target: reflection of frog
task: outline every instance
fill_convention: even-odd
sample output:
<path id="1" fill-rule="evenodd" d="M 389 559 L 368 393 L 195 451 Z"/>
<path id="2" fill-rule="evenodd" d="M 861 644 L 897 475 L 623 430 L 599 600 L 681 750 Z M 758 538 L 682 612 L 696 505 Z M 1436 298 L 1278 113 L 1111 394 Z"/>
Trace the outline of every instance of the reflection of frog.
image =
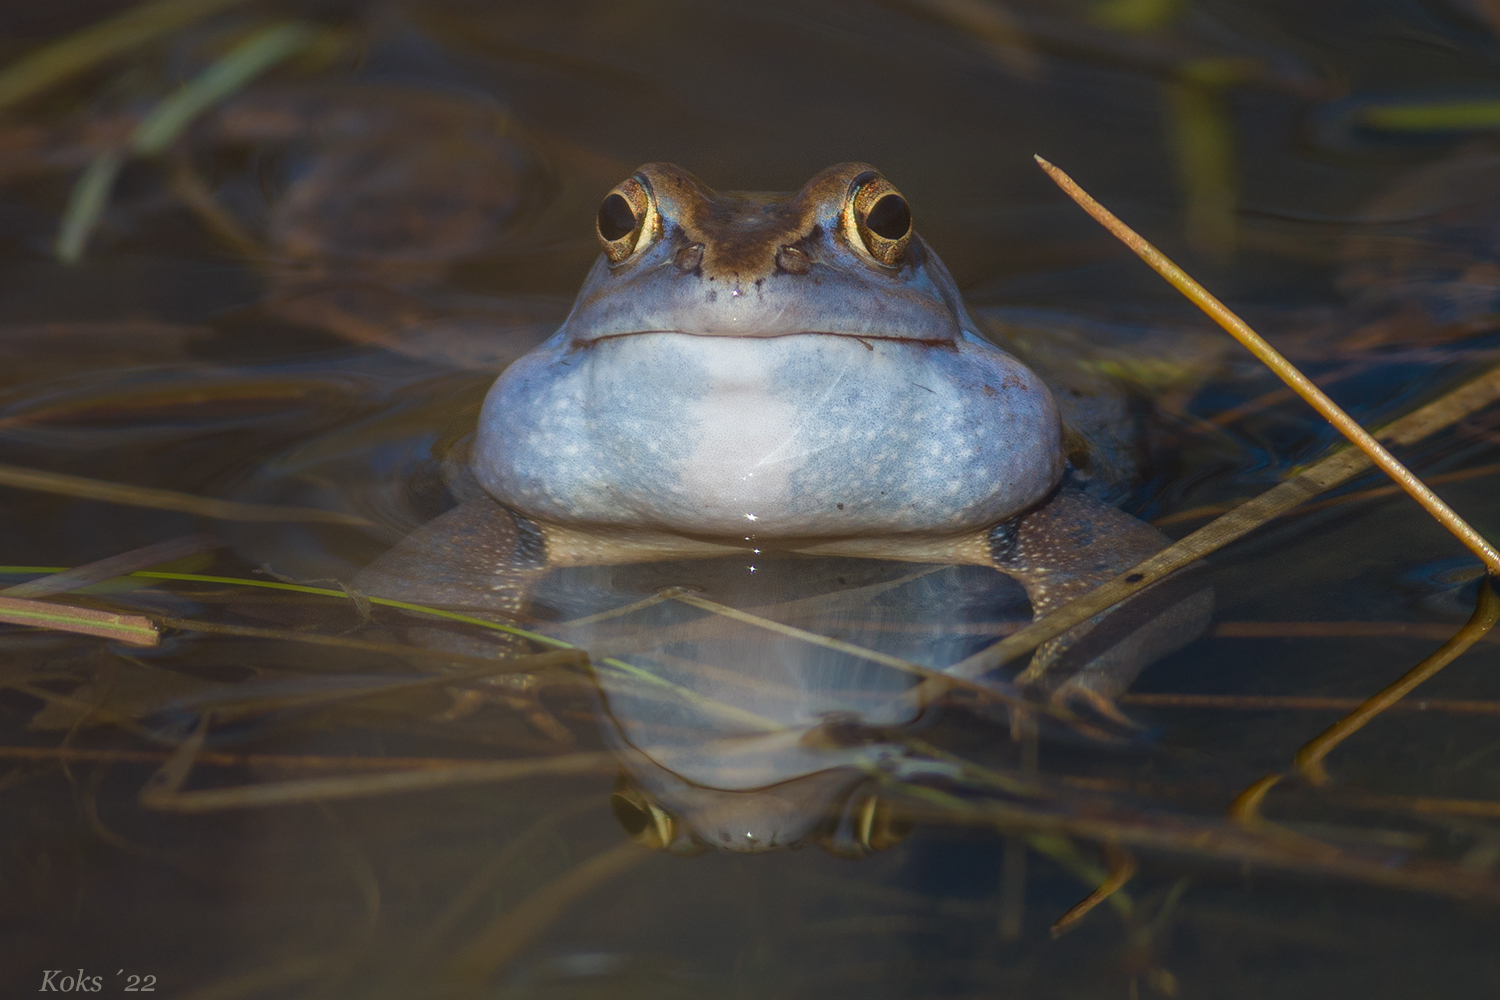
<path id="1" fill-rule="evenodd" d="M 758 552 L 986 566 L 1019 580 L 1040 615 L 1164 547 L 1160 532 L 1067 486 L 1058 411 L 1046 386 L 1026 367 L 978 336 L 945 267 L 912 229 L 908 203 L 886 179 L 865 164 L 843 164 L 824 170 L 793 196 L 715 193 L 674 165 L 645 165 L 604 199 L 596 222 L 604 250 L 557 335 L 510 367 L 489 392 L 474 449 L 473 471 L 484 492 L 420 530 L 362 573 L 358 587 L 408 600 L 518 612 L 541 574 L 553 569 L 740 555 L 749 572 Z M 1107 706 L 1148 662 L 1197 636 L 1207 621 L 1209 593 L 1200 591 L 1138 613 L 1151 592 L 1042 646 L 1029 673 L 1060 697 Z"/>
<path id="2" fill-rule="evenodd" d="M 501 367 L 544 339 L 561 314 L 560 302 L 454 292 L 454 271 L 499 257 L 536 255 L 527 235 L 558 193 L 556 179 L 540 149 L 501 109 L 476 97 L 394 85 L 366 84 L 256 90 L 227 104 L 211 118 L 203 133 L 202 178 L 179 171 L 181 191 L 218 232 L 267 265 L 272 284 L 267 306 L 284 319 L 443 363 Z"/>

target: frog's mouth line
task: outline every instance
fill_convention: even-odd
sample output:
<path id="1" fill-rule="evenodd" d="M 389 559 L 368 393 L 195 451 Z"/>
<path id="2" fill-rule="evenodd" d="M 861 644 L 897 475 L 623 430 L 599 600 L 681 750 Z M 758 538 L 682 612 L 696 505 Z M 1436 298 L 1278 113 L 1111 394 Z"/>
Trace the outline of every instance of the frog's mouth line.
<path id="1" fill-rule="evenodd" d="M 584 349 L 607 341 L 642 336 L 662 334 L 675 334 L 707 339 L 762 340 L 774 340 L 792 337 L 828 337 L 855 340 L 873 352 L 873 342 L 890 342 L 951 349 L 956 347 L 956 342 L 951 340 L 851 333 L 831 331 L 803 331 L 762 334 L 750 332 L 742 333 L 711 333 L 696 331 L 664 329 L 660 330 L 645 330 L 608 334 L 589 339 L 575 338 L 570 345 L 572 349 Z"/>

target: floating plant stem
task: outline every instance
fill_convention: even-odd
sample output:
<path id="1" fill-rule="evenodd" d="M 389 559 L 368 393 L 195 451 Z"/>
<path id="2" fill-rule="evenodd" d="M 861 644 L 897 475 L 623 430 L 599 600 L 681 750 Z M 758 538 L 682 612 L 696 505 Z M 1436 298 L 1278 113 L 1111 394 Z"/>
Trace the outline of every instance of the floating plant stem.
<path id="1" fill-rule="evenodd" d="M 1067 174 L 1037 155 L 1038 164 L 1064 192 L 1275 373 L 1430 513 L 1433 517 L 1479 557 L 1491 574 L 1500 574 L 1500 553 L 1312 382 L 1227 307 L 1146 240 L 1132 230 L 1080 188 Z"/>
<path id="2" fill-rule="evenodd" d="M 76 182 L 63 217 L 54 249 L 58 259 L 68 264 L 80 261 L 89 239 L 105 209 L 112 187 L 126 156 L 144 157 L 162 154 L 198 114 L 237 91 L 271 67 L 302 50 L 318 37 L 314 28 L 301 23 L 287 23 L 260 29 L 171 95 L 163 99 L 133 131 L 123 150 L 107 150 L 96 156 Z"/>
<path id="3" fill-rule="evenodd" d="M 185 558 L 218 547 L 222 544 L 212 536 L 199 534 L 150 545 L 75 568 L 0 590 L 0 596 L 16 598 L 38 598 L 76 590 L 127 575 L 140 570 Z"/>
<path id="4" fill-rule="evenodd" d="M 0 597 L 0 622 L 64 631 L 107 638 L 139 646 L 156 646 L 161 636 L 156 627 L 149 619 L 142 616 L 117 614 L 94 609 L 19 598 Z"/>

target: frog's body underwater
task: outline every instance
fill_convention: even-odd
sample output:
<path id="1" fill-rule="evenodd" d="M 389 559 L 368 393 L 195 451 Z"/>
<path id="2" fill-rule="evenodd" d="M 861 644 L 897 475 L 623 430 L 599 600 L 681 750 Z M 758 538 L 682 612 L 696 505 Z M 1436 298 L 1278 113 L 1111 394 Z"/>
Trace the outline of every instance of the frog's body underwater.
<path id="1" fill-rule="evenodd" d="M 524 605 L 529 581 L 551 568 L 716 557 L 751 551 L 988 566 L 1021 581 L 1038 616 L 1163 548 L 1165 536 L 1120 511 L 1066 487 L 1061 423 L 1050 391 L 1033 372 L 979 335 L 945 266 L 912 228 L 910 207 L 893 185 L 867 164 L 849 163 L 825 169 L 794 195 L 714 192 L 678 166 L 649 163 L 607 195 L 597 217 L 602 253 L 559 332 L 501 374 L 486 399 L 473 452 L 473 472 L 484 493 L 411 535 L 356 580 L 369 593 L 514 613 Z M 1107 706 L 1149 662 L 1193 639 L 1206 627 L 1212 595 L 1202 589 L 1164 602 L 1137 599 L 1042 646 L 1027 674 L 1059 696 Z M 1110 643 L 1084 641 L 1109 631 Z"/>

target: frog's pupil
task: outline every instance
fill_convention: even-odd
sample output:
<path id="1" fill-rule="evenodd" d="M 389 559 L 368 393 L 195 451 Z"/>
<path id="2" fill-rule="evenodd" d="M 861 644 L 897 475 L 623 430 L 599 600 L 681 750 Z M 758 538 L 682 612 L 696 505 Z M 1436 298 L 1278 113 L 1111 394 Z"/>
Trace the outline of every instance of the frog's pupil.
<path id="1" fill-rule="evenodd" d="M 650 816 L 646 811 L 639 808 L 619 794 L 611 796 L 611 807 L 617 819 L 628 835 L 635 836 L 644 831 L 650 822 Z"/>
<path id="2" fill-rule="evenodd" d="M 611 193 L 602 203 L 598 217 L 598 229 L 604 239 L 611 242 L 621 239 L 630 234 L 636 227 L 636 219 L 630 206 L 624 197 L 617 193 Z"/>
<path id="3" fill-rule="evenodd" d="M 905 236 L 911 227 L 911 215 L 908 203 L 900 195 L 888 194 L 879 198 L 867 213 L 866 224 L 869 230 L 886 239 L 896 240 Z"/>

